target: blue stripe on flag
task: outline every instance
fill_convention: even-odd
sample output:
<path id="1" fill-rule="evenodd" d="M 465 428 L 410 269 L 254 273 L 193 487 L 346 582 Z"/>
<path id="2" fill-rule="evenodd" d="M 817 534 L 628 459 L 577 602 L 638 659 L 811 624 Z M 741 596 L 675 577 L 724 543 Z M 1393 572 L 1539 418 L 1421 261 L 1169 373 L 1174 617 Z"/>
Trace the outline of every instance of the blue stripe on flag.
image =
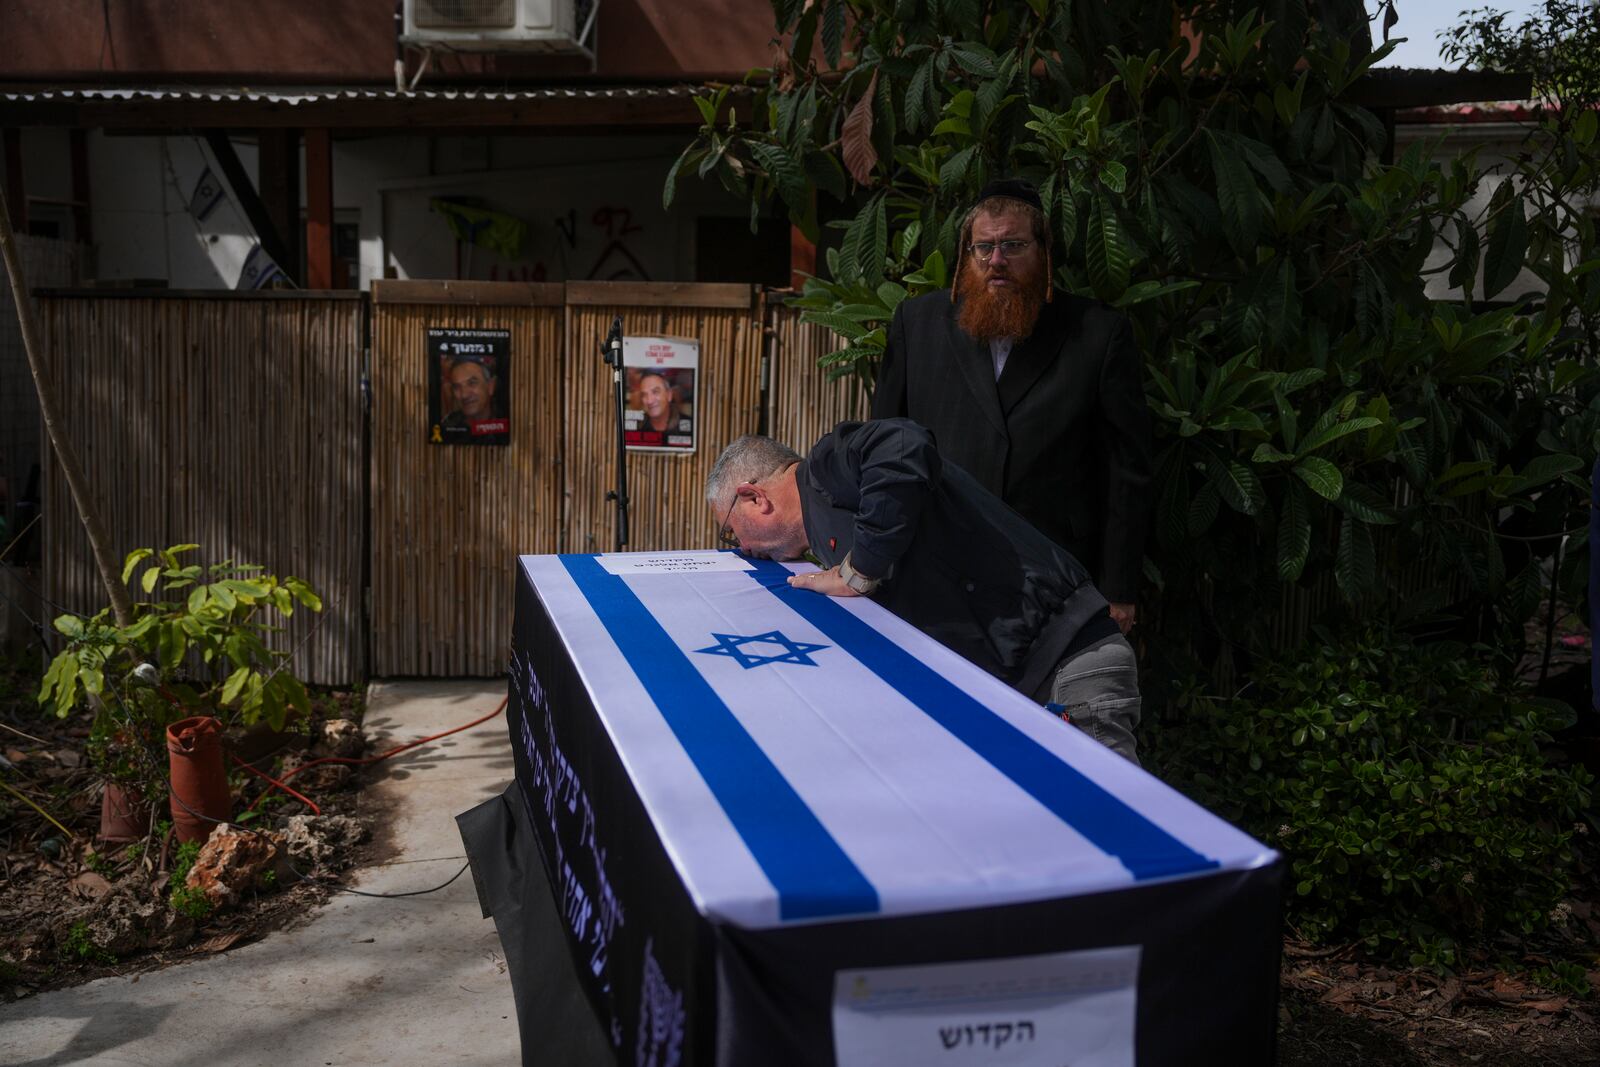
<path id="1" fill-rule="evenodd" d="M 1113 855 L 1139 880 L 1217 868 L 1219 862 L 1197 853 L 1091 780 L 827 596 L 788 585 L 789 570 L 772 561 L 756 560 L 752 577 L 838 645 L 1105 853 Z"/>
<path id="2" fill-rule="evenodd" d="M 779 915 L 786 920 L 877 912 L 879 895 L 711 687 L 623 579 L 604 570 L 593 556 L 564 554 L 559 557 L 644 686 L 678 740 L 779 895 Z"/>

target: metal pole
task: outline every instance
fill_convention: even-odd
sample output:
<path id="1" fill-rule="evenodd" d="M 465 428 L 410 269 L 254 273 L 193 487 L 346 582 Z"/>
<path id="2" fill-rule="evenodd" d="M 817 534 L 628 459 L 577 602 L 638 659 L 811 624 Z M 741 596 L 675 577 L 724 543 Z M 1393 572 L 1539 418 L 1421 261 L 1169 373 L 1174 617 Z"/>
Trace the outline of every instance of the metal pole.
<path id="1" fill-rule="evenodd" d="M 623 360 L 623 320 L 619 314 L 614 320 L 603 349 L 605 362 L 612 366 L 614 388 L 617 459 L 617 489 L 607 492 L 607 499 L 617 501 L 617 531 L 615 550 L 622 551 L 628 541 L 627 453 L 625 439 L 625 394 Z"/>

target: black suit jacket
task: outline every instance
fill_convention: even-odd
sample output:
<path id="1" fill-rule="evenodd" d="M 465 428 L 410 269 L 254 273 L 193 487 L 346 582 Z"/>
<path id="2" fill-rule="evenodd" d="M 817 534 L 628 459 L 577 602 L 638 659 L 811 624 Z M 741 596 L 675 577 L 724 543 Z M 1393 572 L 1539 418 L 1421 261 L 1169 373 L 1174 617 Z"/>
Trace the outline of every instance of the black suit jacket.
<path id="1" fill-rule="evenodd" d="M 873 418 L 908 417 L 933 431 L 941 456 L 964 469 L 1083 563 L 1109 601 L 1134 602 L 1137 597 L 1150 510 L 1151 458 L 1150 422 L 1142 381 L 1142 364 L 1126 317 L 1101 303 L 1060 293 L 1044 307 L 1032 335 L 1015 344 L 997 383 L 988 343 L 973 340 L 959 329 L 948 293 L 938 291 L 902 303 L 895 313 L 873 400 Z"/>
<path id="2" fill-rule="evenodd" d="M 860 573 L 883 580 L 872 599 L 936 640 L 1026 694 L 1047 700 L 1054 668 L 1082 633 L 1115 634 L 1104 600 L 1078 561 L 979 485 L 960 467 L 942 461 L 927 430 L 907 420 L 879 420 L 867 423 L 843 422 L 816 444 L 795 473 L 809 548 L 824 566 L 835 566 L 848 554 Z"/>

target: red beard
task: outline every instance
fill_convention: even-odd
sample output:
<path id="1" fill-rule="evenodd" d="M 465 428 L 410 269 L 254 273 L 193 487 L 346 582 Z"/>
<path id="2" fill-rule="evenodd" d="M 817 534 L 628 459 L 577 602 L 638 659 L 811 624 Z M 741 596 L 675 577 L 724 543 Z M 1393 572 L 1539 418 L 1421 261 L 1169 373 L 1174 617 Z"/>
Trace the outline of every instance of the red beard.
<path id="1" fill-rule="evenodd" d="M 1006 272 L 1015 285 L 993 288 L 986 283 L 992 272 L 968 257 L 962 268 L 959 287 L 958 325 L 962 331 L 976 340 L 985 342 L 1004 338 L 1023 339 L 1031 334 L 1043 304 L 1045 291 L 1043 271 L 1036 268 L 1025 272 Z"/>

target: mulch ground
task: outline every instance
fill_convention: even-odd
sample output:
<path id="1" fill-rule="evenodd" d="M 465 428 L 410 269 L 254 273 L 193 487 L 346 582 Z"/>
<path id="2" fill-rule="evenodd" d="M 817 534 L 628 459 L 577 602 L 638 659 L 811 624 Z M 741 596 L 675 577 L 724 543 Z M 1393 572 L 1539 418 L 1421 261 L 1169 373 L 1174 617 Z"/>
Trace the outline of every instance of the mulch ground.
<path id="1" fill-rule="evenodd" d="M 1356 1063 L 1373 1067 L 1440 1067 L 1488 1063 L 1500 1067 L 1571 1066 L 1600 1064 L 1600 1004 L 1592 991 L 1584 997 L 1551 993 L 1514 972 L 1486 968 L 1447 977 L 1416 969 L 1395 969 L 1367 962 L 1349 954 L 1326 958 L 1304 958 L 1315 950 L 1287 942 L 1279 1014 L 1280 1063 L 1285 1067 Z M 1590 974 L 1591 990 L 1600 986 L 1600 970 Z"/>
<path id="2" fill-rule="evenodd" d="M 0 1002 L 109 976 L 129 976 L 237 947 L 308 919 L 332 894 L 335 872 L 382 859 L 383 838 L 349 848 L 317 869 L 244 896 L 236 906 L 191 921 L 177 916 L 167 903 L 176 847 L 168 826 L 157 822 L 143 840 L 117 846 L 98 843 L 101 779 L 86 760 L 87 728 L 78 722 L 42 716 L 27 700 L 36 684 L 15 670 L 0 675 L 0 777 L 11 790 L 0 790 Z M 346 768 L 316 768 L 294 780 L 297 789 L 318 803 L 324 814 L 350 816 L 370 826 L 382 819 L 361 796 L 366 774 Z M 138 944 L 96 945 L 82 924 L 88 909 L 112 895 L 126 898 L 128 908 L 158 915 Z M 361 701 L 355 693 L 329 692 L 314 695 L 312 725 L 331 718 L 361 719 Z M 268 739 L 266 752 L 249 754 L 258 766 L 273 766 L 275 759 L 304 750 L 306 738 L 298 734 Z M 304 813 L 303 805 L 278 795 L 249 826 L 270 827 L 281 816 Z M 265 790 L 261 780 L 247 776 L 235 779 L 233 812 L 240 814 Z M 44 818 L 28 801 L 49 813 L 61 827 Z"/>

